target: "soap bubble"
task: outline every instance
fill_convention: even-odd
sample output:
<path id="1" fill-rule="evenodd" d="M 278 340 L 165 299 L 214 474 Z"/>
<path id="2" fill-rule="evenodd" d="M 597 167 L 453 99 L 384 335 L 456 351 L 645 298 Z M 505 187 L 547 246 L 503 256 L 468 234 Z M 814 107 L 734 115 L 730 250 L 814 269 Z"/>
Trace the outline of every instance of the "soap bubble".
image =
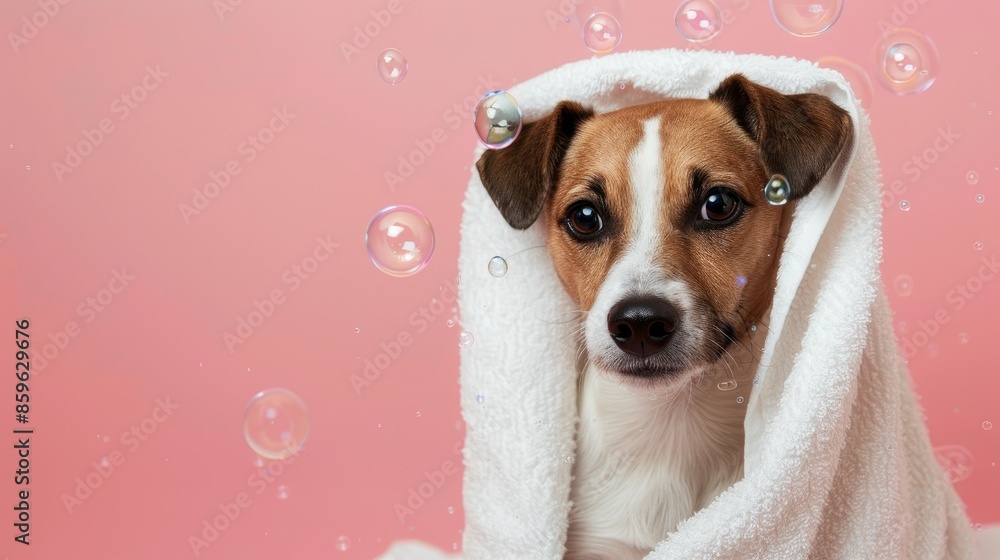
<path id="1" fill-rule="evenodd" d="M 734 380 L 729 380 L 718 383 L 717 388 L 723 391 L 729 391 L 737 388 L 737 382 Z"/>
<path id="2" fill-rule="evenodd" d="M 489 148 L 498 149 L 508 146 L 515 140 L 522 127 L 522 112 L 513 96 L 505 91 L 498 90 L 488 92 L 480 99 L 473 113 L 473 121 L 480 140 Z"/>
<path id="3" fill-rule="evenodd" d="M 744 398 L 743 396 L 739 396 L 738 398 L 737 396 L 737 402 L 738 404 L 742 404 L 744 402 Z"/>
<path id="4" fill-rule="evenodd" d="M 407 74 L 408 70 L 408 63 L 405 57 L 399 50 L 392 48 L 387 48 L 380 52 L 377 57 L 377 69 L 379 77 L 385 82 L 394 85 L 403 80 Z"/>
<path id="5" fill-rule="evenodd" d="M 674 17 L 675 24 L 681 36 L 687 41 L 698 43 L 707 41 L 716 37 L 722 29 L 723 19 L 718 5 L 712 0 L 689 0 L 681 3 L 676 10 Z"/>
<path id="6" fill-rule="evenodd" d="M 905 297 L 911 295 L 913 291 L 913 286 L 914 282 L 912 277 L 904 274 L 904 275 L 897 276 L 894 282 L 894 286 L 896 293 L 900 296 Z"/>
<path id="7" fill-rule="evenodd" d="M 277 488 L 277 498 L 283 500 L 288 498 L 288 486 L 282 485 Z"/>
<path id="8" fill-rule="evenodd" d="M 862 106 L 867 109 L 871 108 L 873 92 L 873 87 L 871 79 L 866 71 L 860 66 L 849 60 L 840 57 L 832 56 L 828 56 L 819 59 L 817 63 L 819 67 L 832 69 L 840 73 L 849 83 L 856 98 L 861 101 Z"/>
<path id="9" fill-rule="evenodd" d="M 789 33 L 801 37 L 809 37 L 821 34 L 829 29 L 836 23 L 840 16 L 844 6 L 843 0 L 770 0 L 771 13 L 780 27 Z"/>
<path id="10" fill-rule="evenodd" d="M 981 251 L 984 247 L 983 243 L 978 241 L 973 244 L 973 248 L 978 251 Z"/>
<path id="11" fill-rule="evenodd" d="M 351 546 L 351 539 L 345 535 L 342 535 L 337 538 L 335 545 L 335 549 L 342 552 L 349 550 Z"/>
<path id="12" fill-rule="evenodd" d="M 612 52 L 619 44 L 622 37 L 622 31 L 619 21 L 611 14 L 604 12 L 594 12 L 585 22 L 583 26 L 583 40 L 585 44 L 591 51 L 602 54 Z"/>
<path id="13" fill-rule="evenodd" d="M 508 272 L 508 264 L 501 256 L 494 256 L 489 260 L 488 269 L 489 273 L 494 277 L 502 277 Z"/>
<path id="14" fill-rule="evenodd" d="M 467 331 L 462 331 L 458 337 L 458 343 L 459 347 L 466 348 L 471 346 L 474 341 L 474 337 L 472 333 Z"/>
<path id="15" fill-rule="evenodd" d="M 973 170 L 970 170 L 966 175 L 966 180 L 968 184 L 972 185 L 976 185 L 979 180 L 979 173 Z"/>
<path id="16" fill-rule="evenodd" d="M 790 194 L 790 186 L 787 179 L 783 176 L 779 174 L 774 174 L 765 187 L 764 191 L 765 197 L 769 204 L 777 206 L 782 205 L 786 203 Z"/>
<path id="17" fill-rule="evenodd" d="M 309 433 L 310 427 L 306 406 L 297 395 L 288 390 L 280 388 L 273 388 L 260 392 L 252 397 L 246 407 L 244 415 L 244 432 L 245 438 L 251 449 L 264 458 L 275 460 L 284 459 L 299 452 Z"/>
<path id="18" fill-rule="evenodd" d="M 939 64 L 937 49 L 929 37 L 912 29 L 896 29 L 882 37 L 876 46 L 875 55 L 877 66 L 882 69 L 879 73 L 880 82 L 888 89 L 899 95 L 918 93 L 930 87 L 936 78 Z"/>
<path id="19" fill-rule="evenodd" d="M 427 265 L 434 250 L 435 238 L 432 226 L 424 214 L 418 210 L 409 206 L 398 205 L 385 208 L 376 213 L 369 223 L 366 235 L 366 245 L 369 256 L 376 267 L 388 274 L 396 276 L 407 276 L 417 273 Z"/>
<path id="20" fill-rule="evenodd" d="M 910 203 L 906 200 L 901 200 L 899 204 L 899 208 L 903 211 L 909 211 L 911 207 Z"/>
<path id="21" fill-rule="evenodd" d="M 983 203 L 985 200 L 985 196 L 982 194 L 977 194 L 975 198 L 976 202 L 979 203 Z"/>
<path id="22" fill-rule="evenodd" d="M 983 429 L 988 431 L 992 429 L 992 423 L 989 421 L 984 421 L 982 425 Z"/>
<path id="23" fill-rule="evenodd" d="M 961 446 L 955 445 L 948 445 L 935 448 L 934 453 L 939 465 L 945 473 L 949 482 L 953 484 L 969 478 L 974 468 L 974 459 L 969 450 Z"/>

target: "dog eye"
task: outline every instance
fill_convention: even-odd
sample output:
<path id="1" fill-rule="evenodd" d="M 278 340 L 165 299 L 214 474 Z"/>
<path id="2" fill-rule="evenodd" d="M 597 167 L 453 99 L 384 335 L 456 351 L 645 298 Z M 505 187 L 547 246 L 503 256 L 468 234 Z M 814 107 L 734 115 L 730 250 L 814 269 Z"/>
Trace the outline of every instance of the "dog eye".
<path id="1" fill-rule="evenodd" d="M 584 202 L 576 204 L 569 209 L 565 222 L 571 234 L 575 237 L 582 240 L 592 239 L 598 235 L 603 228 L 604 224 L 599 212 L 592 204 Z"/>
<path id="2" fill-rule="evenodd" d="M 728 222 L 734 220 L 738 215 L 742 206 L 742 200 L 732 190 L 722 187 L 715 187 L 709 190 L 700 211 L 700 217 L 704 220 L 715 222 Z"/>

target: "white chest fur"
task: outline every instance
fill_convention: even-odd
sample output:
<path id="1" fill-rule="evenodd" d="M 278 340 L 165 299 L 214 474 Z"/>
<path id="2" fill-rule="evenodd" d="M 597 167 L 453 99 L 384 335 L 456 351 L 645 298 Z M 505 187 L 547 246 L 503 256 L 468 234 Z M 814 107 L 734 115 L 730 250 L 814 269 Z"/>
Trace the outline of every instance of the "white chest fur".
<path id="1" fill-rule="evenodd" d="M 571 498 L 572 502 L 566 559 L 606 559 L 625 560 L 643 557 L 676 528 L 677 524 L 710 503 L 715 497 L 742 477 L 745 409 L 756 367 L 750 353 L 735 351 L 736 357 L 678 386 L 643 392 L 625 387 L 618 381 L 588 364 L 582 372 L 579 385 L 579 423 Z M 737 387 L 726 392 L 718 388 L 719 382 L 735 379 Z"/>

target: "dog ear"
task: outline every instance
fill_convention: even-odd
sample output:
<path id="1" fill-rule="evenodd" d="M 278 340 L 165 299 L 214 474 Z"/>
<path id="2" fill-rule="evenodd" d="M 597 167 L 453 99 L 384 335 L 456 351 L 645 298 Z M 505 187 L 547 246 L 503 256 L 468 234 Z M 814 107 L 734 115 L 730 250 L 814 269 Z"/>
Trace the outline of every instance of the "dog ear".
<path id="1" fill-rule="evenodd" d="M 785 175 L 791 188 L 790 199 L 796 199 L 807 195 L 829 170 L 843 150 L 853 145 L 853 124 L 848 113 L 826 97 L 816 94 L 785 95 L 750 81 L 740 73 L 726 78 L 709 98 L 723 104 L 738 123 L 759 145 L 761 157 L 769 173 Z"/>
<path id="2" fill-rule="evenodd" d="M 560 164 L 570 144 L 580 125 L 594 114 L 578 103 L 563 101 L 551 113 L 537 121 L 525 124 L 516 140 L 504 149 L 491 149 L 484 152 L 476 164 L 482 183 L 507 222 L 516 229 L 526 229 L 534 223 L 557 183 Z"/>

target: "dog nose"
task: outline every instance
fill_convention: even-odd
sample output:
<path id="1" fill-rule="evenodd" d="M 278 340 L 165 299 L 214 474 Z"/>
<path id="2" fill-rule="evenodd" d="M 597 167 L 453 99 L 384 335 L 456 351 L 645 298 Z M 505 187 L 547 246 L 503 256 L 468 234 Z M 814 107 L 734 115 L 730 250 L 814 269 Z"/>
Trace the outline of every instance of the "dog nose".
<path id="1" fill-rule="evenodd" d="M 644 358 L 663 349 L 667 344 L 678 323 L 678 313 L 675 307 L 666 300 L 655 297 L 638 297 L 624 300 L 613 306 L 608 315 L 608 326 L 610 334 L 620 349 L 630 354 Z"/>

